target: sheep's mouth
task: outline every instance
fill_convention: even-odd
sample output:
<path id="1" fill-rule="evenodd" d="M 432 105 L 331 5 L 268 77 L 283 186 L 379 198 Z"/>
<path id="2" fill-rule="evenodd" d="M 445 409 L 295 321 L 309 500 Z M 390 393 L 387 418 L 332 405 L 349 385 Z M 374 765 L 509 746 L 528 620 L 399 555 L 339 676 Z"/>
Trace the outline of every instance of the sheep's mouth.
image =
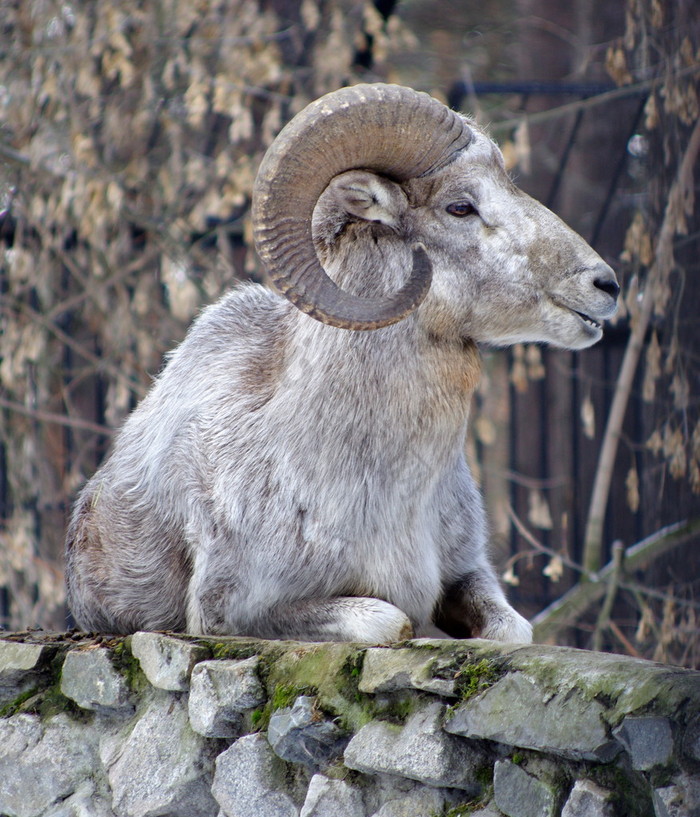
<path id="1" fill-rule="evenodd" d="M 577 310 L 571 310 L 587 325 L 596 330 L 602 330 L 602 324 L 598 321 L 590 316 L 584 313 Z"/>

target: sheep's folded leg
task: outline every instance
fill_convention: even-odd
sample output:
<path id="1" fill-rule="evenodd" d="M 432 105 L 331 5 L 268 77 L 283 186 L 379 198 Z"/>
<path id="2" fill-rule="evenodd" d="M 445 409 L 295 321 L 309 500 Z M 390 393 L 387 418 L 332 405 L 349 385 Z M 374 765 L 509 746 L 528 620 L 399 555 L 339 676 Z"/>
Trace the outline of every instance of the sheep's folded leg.
<path id="1" fill-rule="evenodd" d="M 407 616 L 394 605 L 379 599 L 363 597 L 332 597 L 316 599 L 307 599 L 284 604 L 278 604 L 250 620 L 227 628 L 228 634 L 237 634 L 261 638 L 312 641 L 347 641 L 367 643 L 390 643 L 413 637 L 413 628 Z M 188 623 L 188 631 L 200 631 L 206 633 L 209 629 L 206 621 Z"/>
<path id="2" fill-rule="evenodd" d="M 467 574 L 448 586 L 445 590 L 434 619 L 436 625 L 450 636 L 458 638 L 479 637 L 507 642 L 528 643 L 532 642 L 532 626 L 509 605 L 494 573 L 489 569 L 480 569 Z"/>

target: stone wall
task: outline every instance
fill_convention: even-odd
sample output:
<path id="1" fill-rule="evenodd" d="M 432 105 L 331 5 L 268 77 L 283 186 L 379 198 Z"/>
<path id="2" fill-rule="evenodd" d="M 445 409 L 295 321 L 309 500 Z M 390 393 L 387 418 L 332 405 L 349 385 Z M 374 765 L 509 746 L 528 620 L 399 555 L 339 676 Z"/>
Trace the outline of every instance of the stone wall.
<path id="1" fill-rule="evenodd" d="M 424 817 L 501 817 L 689 817 L 700 814 L 700 673 L 617 656 L 550 647 L 506 646 L 484 641 L 417 640 L 390 647 L 198 638 L 141 633 L 127 638 L 22 633 L 0 639 L 0 814 L 21 817 Z"/>

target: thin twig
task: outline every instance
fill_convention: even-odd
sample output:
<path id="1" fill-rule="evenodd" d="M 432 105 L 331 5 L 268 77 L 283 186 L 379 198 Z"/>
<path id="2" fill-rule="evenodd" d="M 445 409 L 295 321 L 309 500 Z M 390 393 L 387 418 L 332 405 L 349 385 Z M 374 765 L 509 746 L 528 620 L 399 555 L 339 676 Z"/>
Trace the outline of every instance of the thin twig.
<path id="1" fill-rule="evenodd" d="M 625 648 L 627 650 L 628 654 L 636 658 L 642 658 L 642 656 L 639 652 L 626 637 L 614 620 L 610 619 L 607 625 L 616 637 Z"/>
<path id="2" fill-rule="evenodd" d="M 561 559 L 562 563 L 573 570 L 580 573 L 586 573 L 585 568 L 562 553 L 548 547 L 537 540 L 518 517 L 511 505 L 507 503 L 506 508 L 508 516 L 522 537 L 538 551 L 551 557 L 555 557 Z M 598 581 L 598 576 L 591 574 L 587 577 L 592 581 Z M 516 557 L 521 558 L 528 554 L 516 554 Z"/>
<path id="3" fill-rule="evenodd" d="M 21 404 L 0 397 L 0 407 L 33 419 L 42 422 L 50 423 L 92 432 L 103 436 L 110 437 L 115 432 L 111 428 L 79 418 L 71 417 L 38 409 L 31 409 L 26 407 Z"/>
<path id="4" fill-rule="evenodd" d="M 604 602 L 602 606 L 598 617 L 594 634 L 593 645 L 593 649 L 597 651 L 601 651 L 603 644 L 603 634 L 610 624 L 613 605 L 620 585 L 620 580 L 622 575 L 625 551 L 623 543 L 617 540 L 613 545 L 613 557 L 612 571 L 609 578 Z"/>
<path id="5" fill-rule="evenodd" d="M 110 287 L 114 286 L 135 273 L 143 273 L 143 268 L 159 257 L 155 248 L 150 247 L 140 256 L 120 270 L 103 279 L 99 283 L 100 288 L 106 291 Z M 46 316 L 49 320 L 53 320 L 68 311 L 74 309 L 88 299 L 96 300 L 93 289 L 81 282 L 82 288 L 79 292 L 55 305 L 48 311 Z M 65 264 L 76 278 L 80 279 L 78 267 L 68 253 L 58 250 L 60 261 Z"/>

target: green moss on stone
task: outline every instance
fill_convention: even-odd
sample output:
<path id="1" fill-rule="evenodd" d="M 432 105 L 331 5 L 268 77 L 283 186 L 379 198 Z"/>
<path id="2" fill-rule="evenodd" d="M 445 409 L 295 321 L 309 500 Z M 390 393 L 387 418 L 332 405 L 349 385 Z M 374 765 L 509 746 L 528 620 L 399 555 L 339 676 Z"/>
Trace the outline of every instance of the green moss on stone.
<path id="1" fill-rule="evenodd" d="M 481 811 L 489 803 L 492 798 L 492 791 L 485 792 L 481 797 L 456 806 L 450 807 L 445 806 L 443 810 L 440 814 L 434 814 L 434 817 L 470 817 Z"/>
<path id="2" fill-rule="evenodd" d="M 94 713 L 80 708 L 74 701 L 62 694 L 59 681 L 55 684 L 44 691 L 37 697 L 37 701 L 32 707 L 32 711 L 39 715 L 43 719 L 48 719 L 58 714 L 63 713 L 67 714 L 74 720 L 85 722 L 89 722 L 94 718 Z"/>
<path id="3" fill-rule="evenodd" d="M 270 698 L 271 710 L 274 711 L 292 706 L 297 698 L 304 695 L 313 696 L 317 695 L 317 688 L 310 686 L 305 686 L 293 684 L 279 683 L 274 688 Z"/>
<path id="4" fill-rule="evenodd" d="M 364 649 L 352 644 L 338 643 L 322 644 L 298 644 L 289 646 L 280 653 L 261 655 L 261 678 L 272 701 L 293 690 L 296 695 L 313 694 L 317 697 L 317 705 L 321 711 L 339 720 L 344 727 L 354 731 L 367 722 L 368 697 L 358 693 L 358 683 Z M 276 692 L 278 687 L 282 687 L 281 692 Z"/>
<path id="5" fill-rule="evenodd" d="M 682 720 L 688 700 L 697 700 L 698 674 L 687 670 L 614 655 L 563 648 L 533 646 L 520 649 L 509 657 L 507 662 L 511 670 L 523 672 L 545 691 L 558 694 L 574 689 L 585 701 L 595 701 L 605 708 L 604 718 L 614 728 L 629 714 L 639 715 L 649 712 L 675 720 Z"/>
<path id="6" fill-rule="evenodd" d="M 269 724 L 270 714 L 270 708 L 268 705 L 261 707 L 254 709 L 250 716 L 251 725 L 254 731 L 265 731 Z"/>
<path id="7" fill-rule="evenodd" d="M 423 702 L 424 698 L 415 692 L 407 691 L 401 691 L 389 696 L 383 696 L 379 699 L 373 699 L 367 703 L 367 713 L 371 720 L 379 720 L 398 725 L 404 725 L 409 718 Z"/>
<path id="8" fill-rule="evenodd" d="M 244 660 L 252 657 L 256 655 L 257 651 L 254 645 L 248 644 L 244 645 L 228 642 L 218 642 L 209 645 L 213 659 L 222 660 Z"/>
<path id="9" fill-rule="evenodd" d="M 8 718 L 21 711 L 25 703 L 38 694 L 38 687 L 34 686 L 17 695 L 12 701 L 10 701 L 0 708 L 0 718 Z"/>
<path id="10" fill-rule="evenodd" d="M 5 718 L 21 713 L 38 715 L 42 720 L 48 719 L 60 713 L 65 713 L 75 720 L 88 723 L 93 717 L 92 713 L 84 711 L 73 701 L 62 694 L 59 679 L 50 686 L 43 689 L 36 687 L 26 690 L 0 709 L 0 717 Z"/>
<path id="11" fill-rule="evenodd" d="M 42 720 L 50 718 L 60 713 L 65 713 L 75 720 L 86 722 L 90 721 L 93 717 L 92 713 L 84 711 L 73 701 L 61 693 L 61 672 L 66 650 L 58 650 L 51 655 L 35 685 L 19 694 L 0 709 L 0 717 L 8 717 L 20 713 L 34 714 L 39 716 Z"/>
<path id="12" fill-rule="evenodd" d="M 130 639 L 118 641 L 112 648 L 110 656 L 112 663 L 115 668 L 124 678 L 129 688 L 132 692 L 139 693 L 146 689 L 150 686 L 148 681 L 141 667 L 140 661 L 132 654 L 130 647 Z"/>
<path id="13" fill-rule="evenodd" d="M 485 658 L 475 663 L 468 660 L 463 663 L 456 675 L 455 682 L 455 690 L 462 702 L 487 689 L 493 685 L 502 677 L 502 673 L 494 662 Z"/>
<path id="14" fill-rule="evenodd" d="M 444 817 L 469 817 L 475 812 L 477 808 L 480 808 L 480 804 L 472 802 L 453 807 L 448 810 L 443 812 Z M 440 815 L 436 816 L 440 817 Z"/>

